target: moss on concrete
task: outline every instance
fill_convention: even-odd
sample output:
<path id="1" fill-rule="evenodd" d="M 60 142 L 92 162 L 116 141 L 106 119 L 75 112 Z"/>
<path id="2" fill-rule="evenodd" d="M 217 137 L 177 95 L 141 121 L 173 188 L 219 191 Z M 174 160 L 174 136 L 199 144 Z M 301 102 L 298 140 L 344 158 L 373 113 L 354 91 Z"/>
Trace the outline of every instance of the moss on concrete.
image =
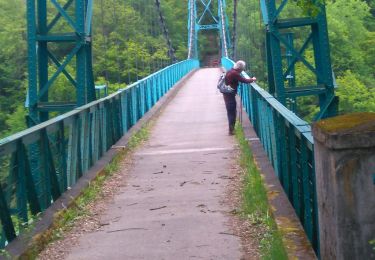
<path id="1" fill-rule="evenodd" d="M 342 133 L 361 130 L 362 128 L 366 128 L 366 131 L 375 131 L 375 113 L 364 112 L 362 113 L 356 113 L 339 116 L 327 119 L 322 120 L 316 123 L 317 126 L 325 132 L 330 134 L 335 133 Z"/>

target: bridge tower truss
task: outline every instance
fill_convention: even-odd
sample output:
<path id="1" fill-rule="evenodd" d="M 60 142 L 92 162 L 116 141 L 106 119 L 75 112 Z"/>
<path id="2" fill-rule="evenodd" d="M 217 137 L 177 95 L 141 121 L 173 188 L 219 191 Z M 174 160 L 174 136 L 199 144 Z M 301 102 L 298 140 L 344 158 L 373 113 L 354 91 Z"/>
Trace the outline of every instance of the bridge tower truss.
<path id="1" fill-rule="evenodd" d="M 221 55 L 224 57 L 229 57 L 230 55 L 231 45 L 229 28 L 227 15 L 226 14 L 226 4 L 225 0 L 217 0 L 217 16 L 214 15 L 212 0 L 189 0 L 188 3 L 188 59 L 194 59 L 192 58 L 198 59 L 198 35 L 199 31 L 204 30 L 218 30 L 220 35 L 221 49 Z"/>
<path id="2" fill-rule="evenodd" d="M 313 120 L 336 116 L 338 108 L 338 99 L 334 93 L 334 79 L 331 65 L 329 44 L 325 5 L 316 3 L 317 15 L 300 18 L 293 18 L 281 19 L 281 16 L 289 0 L 284 0 L 276 7 L 276 0 L 261 0 L 260 2 L 263 19 L 266 26 L 266 38 L 267 60 L 268 72 L 269 92 L 275 96 L 280 102 L 286 105 L 287 101 L 294 100 L 299 97 L 317 95 L 319 98 L 319 103 L 320 111 Z M 316 76 L 316 85 L 304 87 L 295 86 L 295 66 L 297 62 L 301 62 Z M 292 37 L 290 30 L 298 27 L 303 27 L 308 29 L 309 33 L 301 48 L 294 46 Z M 311 43 L 314 60 L 314 65 L 303 55 Z M 292 87 L 285 87 L 285 81 L 294 83 Z M 285 51 L 286 62 L 283 62 L 282 47 Z"/>
<path id="3" fill-rule="evenodd" d="M 76 107 L 81 106 L 95 100 L 95 89 L 93 77 L 92 66 L 91 25 L 92 18 L 93 0 L 66 0 L 64 5 L 56 0 L 27 0 L 27 23 L 29 84 L 26 105 L 29 110 L 28 124 L 31 126 L 47 120 L 51 112 L 66 112 Z M 60 75 L 64 75 L 72 86 L 71 86 L 76 97 L 72 100 L 64 101 L 56 101 L 51 94 L 51 90 L 56 86 L 56 81 Z"/>

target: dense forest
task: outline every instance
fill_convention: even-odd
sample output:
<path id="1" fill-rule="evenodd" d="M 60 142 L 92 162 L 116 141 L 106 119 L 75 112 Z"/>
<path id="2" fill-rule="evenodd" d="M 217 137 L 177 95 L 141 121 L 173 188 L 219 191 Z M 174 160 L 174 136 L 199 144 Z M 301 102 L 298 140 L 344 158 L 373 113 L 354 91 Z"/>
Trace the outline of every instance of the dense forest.
<path id="1" fill-rule="evenodd" d="M 96 85 L 108 84 L 111 91 L 125 86 L 171 63 L 166 43 L 158 17 L 158 13 L 153 0 L 94 0 L 93 43 L 94 76 Z M 375 0 L 326 0 L 332 63 L 338 86 L 336 93 L 340 98 L 340 113 L 363 111 L 375 111 Z M 0 138 L 25 128 L 25 101 L 27 84 L 27 58 L 25 1 L 21 0 L 0 0 L 0 61 Z M 238 16 L 235 58 L 244 59 L 249 63 L 251 73 L 258 76 L 260 85 L 266 86 L 266 70 L 264 44 L 264 29 L 260 13 L 258 0 L 238 1 Z M 161 0 L 162 13 L 166 20 L 169 33 L 178 61 L 187 57 L 187 0 Z M 298 113 L 307 120 L 311 119 L 317 108 L 315 98 L 304 98 L 298 101 Z M 65 87 L 67 80 L 62 75 L 56 82 L 59 86 L 50 94 L 63 100 L 74 94 Z M 297 85 L 307 85 L 311 80 L 311 76 L 304 66 L 296 66 L 297 75 L 304 75 L 297 78 Z M 203 34 L 200 40 L 201 57 L 205 56 L 206 52 L 214 52 L 209 42 L 213 37 Z M 307 11 L 300 7 L 304 1 L 298 0 L 288 8 L 287 13 L 292 16 Z M 231 27 L 233 27 L 233 0 L 227 0 L 227 11 Z M 305 33 L 302 29 L 295 34 Z"/>

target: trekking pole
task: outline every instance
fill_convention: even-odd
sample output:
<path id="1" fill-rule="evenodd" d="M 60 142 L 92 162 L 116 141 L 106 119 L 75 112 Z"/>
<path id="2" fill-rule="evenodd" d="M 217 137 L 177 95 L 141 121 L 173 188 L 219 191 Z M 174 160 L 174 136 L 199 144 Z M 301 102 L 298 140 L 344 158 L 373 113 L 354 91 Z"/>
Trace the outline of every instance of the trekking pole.
<path id="1" fill-rule="evenodd" d="M 242 121 L 243 123 L 242 116 L 243 109 L 242 100 L 242 96 L 241 94 L 239 101 L 240 99 L 240 107 L 239 116 L 239 120 L 242 127 Z M 242 93 L 242 90 L 243 86 L 242 85 L 240 90 Z"/>
<path id="2" fill-rule="evenodd" d="M 243 118 L 243 107 L 242 100 L 241 98 L 240 107 L 240 111 L 241 115 L 240 113 L 240 120 L 242 126 Z"/>

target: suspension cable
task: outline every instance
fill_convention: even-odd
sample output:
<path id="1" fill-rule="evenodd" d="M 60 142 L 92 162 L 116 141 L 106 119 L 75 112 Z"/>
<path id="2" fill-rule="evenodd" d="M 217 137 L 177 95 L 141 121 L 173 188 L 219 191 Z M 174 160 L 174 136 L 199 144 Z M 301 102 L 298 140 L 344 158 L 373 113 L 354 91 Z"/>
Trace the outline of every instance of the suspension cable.
<path id="1" fill-rule="evenodd" d="M 233 55 L 232 55 L 234 60 L 238 59 L 237 58 L 236 52 L 237 52 L 237 18 L 237 6 L 238 0 L 234 0 L 233 19 L 233 37 L 232 39 L 233 45 L 232 49 Z"/>
<path id="2" fill-rule="evenodd" d="M 107 68 L 107 63 L 108 45 L 108 41 L 107 36 L 105 30 L 104 19 L 105 21 L 104 13 L 103 0 L 101 0 L 100 3 L 101 22 L 103 42 L 104 52 L 104 69 L 105 67 L 104 75 L 107 86 L 108 84 L 107 80 L 108 82 L 109 74 Z"/>
<path id="3" fill-rule="evenodd" d="M 118 27 L 118 18 L 116 10 L 117 8 L 116 4 L 116 0 L 113 0 L 112 6 L 113 8 L 114 29 L 115 32 Z M 120 78 L 121 64 L 120 59 L 118 54 L 116 57 L 116 61 L 118 68 L 116 69 L 117 73 L 117 83 L 120 83 L 121 79 Z M 116 34 L 115 43 L 116 47 L 116 51 L 119 52 L 120 50 L 120 42 L 118 37 Z"/>
<path id="4" fill-rule="evenodd" d="M 138 50 L 136 47 L 135 52 L 135 77 L 136 75 L 135 81 L 138 81 L 139 79 L 139 65 L 138 54 Z M 138 5 L 139 1 L 133 2 L 133 0 L 131 0 L 131 3 L 133 7 L 136 12 L 139 12 L 140 16 L 141 15 L 139 6 Z"/>
<path id="5" fill-rule="evenodd" d="M 130 66 L 131 68 L 130 61 L 130 60 L 128 52 L 126 50 L 124 57 L 125 57 L 124 62 L 124 68 L 126 72 L 127 70 L 127 84 L 129 84 L 131 83 Z M 129 39 L 128 30 L 124 30 L 124 48 L 128 48 L 129 46 Z M 124 4 L 124 20 L 125 20 L 124 24 L 127 24 L 128 17 L 126 14 L 127 10 L 127 6 L 125 2 Z"/>
<path id="6" fill-rule="evenodd" d="M 266 46 L 266 42 L 264 38 L 262 39 L 260 39 L 259 47 L 260 51 L 261 69 L 261 71 L 260 71 L 264 81 L 268 81 L 266 74 L 267 69 L 266 66 L 267 66 L 266 61 L 266 52 L 265 54 Z M 264 29 L 261 12 L 260 9 L 261 11 L 260 1 L 258 1 L 258 21 L 259 19 L 258 26 L 259 34 L 262 35 L 265 37 L 264 31 L 262 34 L 262 32 Z"/>
<path id="7" fill-rule="evenodd" d="M 145 15 L 147 23 L 146 21 L 146 23 L 148 27 L 146 32 L 152 36 L 152 10 L 150 10 L 150 8 L 146 11 L 146 15 Z M 150 57 L 149 62 L 147 62 L 147 75 L 148 75 L 152 74 L 152 62 L 153 58 L 152 56 L 154 52 L 153 44 L 152 43 L 149 47 Z"/>
<path id="8" fill-rule="evenodd" d="M 255 25 L 257 21 L 256 22 L 255 11 L 254 13 L 255 8 L 251 8 L 254 6 L 252 6 L 247 10 L 251 10 L 249 16 L 249 24 L 248 29 L 249 27 L 249 37 L 250 41 L 248 53 L 248 58 L 249 68 L 250 68 L 252 64 L 255 57 L 254 48 L 256 45 L 255 32 L 256 28 Z M 254 71 L 253 72 L 254 74 Z"/>
<path id="9" fill-rule="evenodd" d="M 155 38 L 159 36 L 161 33 L 162 35 L 161 29 L 160 25 L 159 27 L 155 22 L 154 24 L 154 28 Z M 159 55 L 156 61 L 157 61 L 157 70 L 159 70 L 163 68 L 163 58 L 160 56 Z M 158 14 L 156 12 L 152 12 L 153 16 L 153 21 L 157 21 L 158 19 Z M 155 49 L 158 51 L 158 48 Z"/>
<path id="10" fill-rule="evenodd" d="M 220 0 L 220 12 L 221 28 L 222 32 L 223 42 L 225 57 L 228 57 L 227 38 L 226 36 L 225 24 L 225 20 L 224 11 L 223 7 L 222 0 Z"/>
<path id="11" fill-rule="evenodd" d="M 196 0 L 189 0 L 190 4 L 189 11 L 190 9 L 190 20 L 189 37 L 188 55 L 188 59 L 191 59 L 193 55 L 193 43 L 195 22 L 195 18 L 194 1 Z"/>
<path id="12" fill-rule="evenodd" d="M 155 26 L 154 22 L 156 18 L 154 16 L 154 12 L 151 12 L 150 15 L 150 21 L 151 29 L 150 27 L 151 36 L 154 37 L 156 36 L 155 27 Z M 153 56 L 152 59 L 152 72 L 153 72 L 157 71 L 158 67 L 158 62 Z M 154 56 L 157 50 L 158 49 L 153 46 L 155 45 L 151 45 L 151 51 L 153 55 Z"/>
<path id="13" fill-rule="evenodd" d="M 166 25 L 165 20 L 163 16 L 159 0 L 155 0 L 155 5 L 156 5 L 159 16 L 160 25 L 162 28 L 165 39 L 167 41 L 168 49 L 168 54 L 171 59 L 174 64 L 177 60 L 175 56 L 175 51 L 173 47 L 170 39 L 168 30 Z"/>

